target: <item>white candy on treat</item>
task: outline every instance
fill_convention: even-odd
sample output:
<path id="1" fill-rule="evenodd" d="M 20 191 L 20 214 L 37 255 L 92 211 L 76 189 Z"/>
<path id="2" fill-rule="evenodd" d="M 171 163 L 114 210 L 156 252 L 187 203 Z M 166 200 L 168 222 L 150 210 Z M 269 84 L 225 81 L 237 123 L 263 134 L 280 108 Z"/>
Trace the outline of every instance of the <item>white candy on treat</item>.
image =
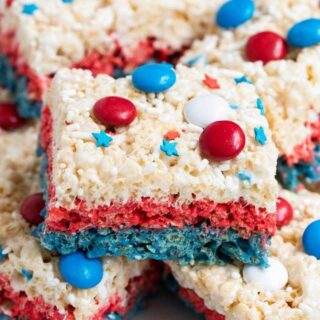
<path id="1" fill-rule="evenodd" d="M 194 98 L 185 106 L 184 111 L 184 115 L 187 121 L 192 124 L 200 127 L 204 128 L 213 122 L 221 120 L 228 120 L 229 116 L 233 111 L 230 106 L 228 102 L 223 98 L 217 95 L 212 94 L 208 95 L 204 95 L 198 96 Z"/>
<path id="2" fill-rule="evenodd" d="M 288 274 L 287 270 L 282 263 L 278 260 L 274 258 L 269 258 L 268 262 L 270 267 L 266 268 L 246 265 L 243 270 L 243 277 L 246 283 L 256 283 L 262 286 L 264 290 L 270 290 L 268 291 L 278 290 L 282 289 L 288 282 Z"/>

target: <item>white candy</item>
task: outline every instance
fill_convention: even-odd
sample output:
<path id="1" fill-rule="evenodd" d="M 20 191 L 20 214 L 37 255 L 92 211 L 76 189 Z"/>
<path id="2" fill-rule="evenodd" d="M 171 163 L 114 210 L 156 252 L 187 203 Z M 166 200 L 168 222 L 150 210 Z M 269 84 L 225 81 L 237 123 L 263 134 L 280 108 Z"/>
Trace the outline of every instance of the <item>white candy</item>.
<path id="1" fill-rule="evenodd" d="M 192 124 L 200 127 L 204 128 L 213 122 L 221 120 L 228 120 L 229 116 L 233 111 L 230 107 L 228 102 L 220 96 L 211 94 L 212 95 L 204 95 L 198 96 L 194 98 L 185 106 L 184 111 L 184 115 L 187 121 Z"/>
<path id="2" fill-rule="evenodd" d="M 254 266 L 245 266 L 243 270 L 243 277 L 246 283 L 256 283 L 261 285 L 264 290 L 268 291 L 279 290 L 283 288 L 287 284 L 288 280 L 288 274 L 287 270 L 282 263 L 278 260 L 274 258 L 269 258 L 268 262 L 270 267 L 265 268 Z"/>

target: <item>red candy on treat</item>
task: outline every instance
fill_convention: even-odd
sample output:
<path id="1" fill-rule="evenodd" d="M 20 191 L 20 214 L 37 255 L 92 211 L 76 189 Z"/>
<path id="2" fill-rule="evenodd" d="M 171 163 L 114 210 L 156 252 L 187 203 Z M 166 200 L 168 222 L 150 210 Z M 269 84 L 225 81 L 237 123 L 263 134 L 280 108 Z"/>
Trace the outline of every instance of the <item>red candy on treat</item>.
<path id="1" fill-rule="evenodd" d="M 20 117 L 17 112 L 16 106 L 11 104 L 0 104 L 0 128 L 4 129 L 5 130 L 11 130 L 16 129 L 22 126 L 25 122 L 25 120 L 21 118 Z"/>
<path id="2" fill-rule="evenodd" d="M 121 97 L 113 96 L 108 96 L 110 97 L 105 97 L 101 99 L 96 102 L 93 108 L 93 113 L 97 120 L 104 125 L 111 126 L 126 126 L 133 122 L 137 115 L 137 111 L 135 106 L 132 102 L 127 99 Z"/>
<path id="3" fill-rule="evenodd" d="M 243 149 L 245 145 L 245 135 L 243 131 L 239 125 L 231 121 L 217 121 L 210 124 L 202 133 L 199 141 L 200 149 L 204 156 L 211 160 L 222 161 L 229 160 L 234 158 L 238 156 Z"/>
<path id="4" fill-rule="evenodd" d="M 286 225 L 292 220 L 293 216 L 293 209 L 291 205 L 288 201 L 281 197 L 278 197 L 276 207 L 276 212 L 277 216 L 276 217 L 277 227 L 280 228 L 285 225 Z"/>
<path id="5" fill-rule="evenodd" d="M 45 208 L 45 204 L 42 193 L 38 193 L 29 196 L 24 199 L 21 205 L 20 210 L 21 215 L 23 216 L 26 221 L 33 225 L 37 225 L 43 221 L 43 219 L 41 215 L 41 210 Z"/>
<path id="6" fill-rule="evenodd" d="M 273 32 L 267 31 L 261 32 L 256 34 L 249 38 L 246 48 L 246 53 L 249 60 L 253 62 L 256 61 L 261 61 L 265 64 L 271 61 L 276 60 L 284 59 L 287 54 L 287 44 L 285 39 L 279 35 Z"/>

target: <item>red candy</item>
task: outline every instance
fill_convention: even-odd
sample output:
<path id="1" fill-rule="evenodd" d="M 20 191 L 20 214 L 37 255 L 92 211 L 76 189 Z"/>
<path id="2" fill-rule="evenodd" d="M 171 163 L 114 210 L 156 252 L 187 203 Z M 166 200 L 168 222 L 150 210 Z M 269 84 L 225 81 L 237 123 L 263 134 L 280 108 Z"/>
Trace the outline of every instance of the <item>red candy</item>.
<path id="1" fill-rule="evenodd" d="M 0 128 L 4 129 L 5 130 L 11 130 L 16 129 L 22 126 L 25 122 L 25 120 L 21 119 L 18 114 L 17 111 L 16 106 L 11 104 L 0 104 Z"/>
<path id="2" fill-rule="evenodd" d="M 286 40 L 279 35 L 273 32 L 266 31 L 258 33 L 253 36 L 248 40 L 246 48 L 246 52 L 247 56 L 250 61 L 261 61 L 265 64 L 271 61 L 276 60 L 284 59 L 287 54 L 287 45 Z"/>
<path id="3" fill-rule="evenodd" d="M 135 119 L 137 115 L 137 111 L 135 106 L 132 102 L 127 99 L 121 97 L 113 96 L 108 96 L 110 97 L 105 97 L 101 99 L 96 102 L 93 108 L 93 113 L 97 120 L 104 125 L 111 126 L 126 126 L 130 124 Z"/>
<path id="4" fill-rule="evenodd" d="M 33 225 L 37 225 L 43 221 L 43 219 L 41 215 L 40 216 L 41 210 L 45 208 L 45 204 L 42 193 L 38 193 L 29 196 L 24 199 L 21 205 L 20 210 L 21 215 L 23 216 L 26 221 Z"/>
<path id="5" fill-rule="evenodd" d="M 243 131 L 239 125 L 231 121 L 217 121 L 210 124 L 202 133 L 199 141 L 200 149 L 204 156 L 211 160 L 222 161 L 229 160 L 234 158 L 238 156 L 243 149 L 245 145 L 245 135 Z"/>
<path id="6" fill-rule="evenodd" d="M 289 202 L 283 198 L 282 197 L 278 197 L 276 206 L 276 210 L 277 218 L 276 216 L 277 227 L 280 228 L 285 225 L 286 225 L 292 220 L 293 216 L 293 209 Z"/>

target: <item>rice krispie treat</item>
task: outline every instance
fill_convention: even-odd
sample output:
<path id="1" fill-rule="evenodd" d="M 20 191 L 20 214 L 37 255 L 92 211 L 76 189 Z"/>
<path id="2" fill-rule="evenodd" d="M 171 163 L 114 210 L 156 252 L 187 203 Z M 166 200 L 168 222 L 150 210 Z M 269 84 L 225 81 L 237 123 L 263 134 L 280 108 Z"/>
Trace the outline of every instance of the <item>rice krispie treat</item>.
<path id="1" fill-rule="evenodd" d="M 215 10 L 221 1 L 202 0 L 198 2 L 191 0 L 75 0 L 16 0 L 12 1 L 0 0 L 0 84 L 5 86 L 11 90 L 18 105 L 20 114 L 26 118 L 39 116 L 42 103 L 43 93 L 49 84 L 51 76 L 59 69 L 65 67 L 77 67 L 91 70 L 94 74 L 103 73 L 119 76 L 130 71 L 135 67 L 151 59 L 162 60 L 172 60 L 197 37 L 203 36 L 211 25 Z"/>
<path id="2" fill-rule="evenodd" d="M 278 207 L 282 227 L 272 239 L 270 250 L 269 267 L 265 269 L 258 267 L 237 265 L 239 266 L 229 265 L 224 267 L 216 266 L 180 266 L 174 262 L 167 262 L 174 278 L 170 279 L 170 287 L 179 294 L 181 298 L 193 305 L 197 311 L 205 315 L 206 319 L 215 320 L 221 320 L 225 319 L 232 320 L 314 320 L 320 318 L 320 307 L 319 303 L 320 285 L 319 237 L 320 223 L 319 216 L 320 196 L 306 191 L 295 194 L 288 191 L 282 191 L 280 199 L 281 203 Z M 284 216 L 289 219 L 284 222 L 288 224 L 283 226 Z M 293 220 L 289 220 L 293 210 Z"/>
<path id="3" fill-rule="evenodd" d="M 42 244 L 49 249 L 65 254 L 80 249 L 87 251 L 88 257 L 125 255 L 132 259 L 173 259 L 183 263 L 222 263 L 238 260 L 253 264 L 264 264 L 266 257 L 265 243 L 275 230 L 275 206 L 278 188 L 275 179 L 277 152 L 271 138 L 266 118 L 262 116 L 258 107 L 260 101 L 252 84 L 244 79 L 242 73 L 216 68 L 191 69 L 181 65 L 175 70 L 169 64 L 147 64 L 136 69 L 132 76 L 116 80 L 106 75 L 93 76 L 89 71 L 64 69 L 58 72 L 48 93 L 42 117 L 41 141 L 44 152 L 43 171 L 43 187 L 47 195 L 47 210 L 45 222 L 39 229 Z"/>
<path id="4" fill-rule="evenodd" d="M 274 140 L 279 150 L 281 156 L 278 163 L 278 172 L 281 183 L 287 188 L 296 189 L 303 183 L 310 185 L 320 180 L 320 159 L 319 155 L 320 141 L 320 123 L 319 119 L 320 105 L 320 39 L 320 5 L 318 0 L 299 0 L 295 1 L 287 0 L 256 0 L 251 19 L 231 29 L 226 27 L 227 22 L 237 20 L 240 14 L 244 9 L 238 8 L 236 18 L 233 13 L 226 21 L 226 8 L 219 9 L 217 16 L 218 31 L 214 34 L 206 36 L 203 41 L 197 41 L 181 60 L 185 63 L 195 65 L 206 63 L 233 68 L 246 74 L 249 80 L 253 81 L 262 100 L 260 105 L 261 113 L 265 113 L 269 121 Z M 244 4 L 253 1 L 243 1 Z"/>
<path id="5" fill-rule="evenodd" d="M 40 213 L 42 198 L 35 192 L 39 192 L 38 179 L 39 162 L 35 155 L 35 149 L 38 132 L 37 128 L 33 126 L 10 132 L 0 131 L 0 151 L 1 155 L 0 166 L 1 171 L 0 180 L 0 312 L 10 316 L 10 319 L 54 320 L 65 319 L 102 319 L 119 319 L 131 312 L 141 303 L 141 299 L 147 294 L 154 291 L 160 276 L 156 266 L 149 261 L 137 262 L 129 262 L 126 258 L 88 259 L 80 252 L 67 256 L 59 257 L 41 248 L 38 240 L 31 235 L 32 225 L 26 222 L 36 223 L 41 218 Z M 22 201 L 28 194 L 29 197 Z"/>

